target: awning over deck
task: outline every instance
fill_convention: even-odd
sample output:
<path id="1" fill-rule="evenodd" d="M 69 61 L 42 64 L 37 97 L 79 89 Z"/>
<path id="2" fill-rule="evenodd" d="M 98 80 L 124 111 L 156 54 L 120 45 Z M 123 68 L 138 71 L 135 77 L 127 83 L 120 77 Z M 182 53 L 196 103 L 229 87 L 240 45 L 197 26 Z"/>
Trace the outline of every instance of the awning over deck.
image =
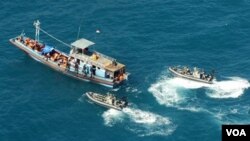
<path id="1" fill-rule="evenodd" d="M 54 48 L 52 46 L 46 45 L 45 46 L 42 50 L 42 54 L 46 54 L 52 52 L 52 51 Z"/>
<path id="2" fill-rule="evenodd" d="M 80 39 L 75 41 L 76 42 L 71 43 L 72 46 L 77 48 L 84 49 L 90 46 L 96 44 L 94 43 L 93 42 L 83 38 Z"/>

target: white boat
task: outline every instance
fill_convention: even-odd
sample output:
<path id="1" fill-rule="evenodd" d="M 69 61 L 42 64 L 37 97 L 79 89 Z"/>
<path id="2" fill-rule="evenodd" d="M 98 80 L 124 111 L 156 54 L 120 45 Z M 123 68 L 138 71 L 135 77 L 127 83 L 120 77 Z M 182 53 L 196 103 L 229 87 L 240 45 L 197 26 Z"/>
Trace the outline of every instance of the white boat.
<path id="1" fill-rule="evenodd" d="M 99 52 L 91 50 L 91 46 L 95 44 L 88 40 L 83 38 L 79 39 L 72 43 L 68 44 L 58 39 L 51 35 L 40 27 L 40 22 L 35 20 L 34 25 L 36 29 L 35 40 L 28 37 L 23 34 L 9 40 L 11 43 L 26 53 L 33 58 L 55 70 L 72 77 L 80 80 L 89 81 L 110 87 L 114 87 L 121 84 L 128 79 L 129 74 L 125 70 L 126 66 L 118 62 L 114 59 Z M 44 33 L 63 44 L 70 47 L 70 53 L 68 54 L 56 49 L 53 47 L 43 43 L 39 40 L 40 31 Z"/>
<path id="2" fill-rule="evenodd" d="M 203 71 L 202 70 L 195 67 L 192 70 L 185 66 L 181 67 L 182 66 L 175 66 L 173 67 L 169 67 L 169 71 L 176 76 L 191 80 L 204 83 L 212 84 L 214 79 L 215 79 L 214 75 L 212 74 L 207 74 Z"/>
<path id="3" fill-rule="evenodd" d="M 99 105 L 107 108 L 113 108 L 111 109 L 121 110 L 126 107 L 128 103 L 127 102 L 125 99 L 118 99 L 113 95 L 112 94 L 104 95 L 92 92 L 87 92 L 86 95 L 90 100 Z"/>

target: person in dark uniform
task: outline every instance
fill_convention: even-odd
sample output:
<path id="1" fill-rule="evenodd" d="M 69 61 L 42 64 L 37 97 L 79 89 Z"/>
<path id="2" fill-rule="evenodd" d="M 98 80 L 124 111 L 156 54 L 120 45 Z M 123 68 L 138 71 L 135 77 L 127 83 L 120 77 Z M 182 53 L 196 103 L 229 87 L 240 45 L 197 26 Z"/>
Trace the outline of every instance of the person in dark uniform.
<path id="1" fill-rule="evenodd" d="M 93 74 L 93 67 L 91 67 L 90 70 L 91 78 Z"/>
<path id="2" fill-rule="evenodd" d="M 83 67 L 82 73 L 83 72 L 86 77 L 87 74 L 87 69 L 86 71 L 87 67 L 86 69 L 86 64 L 84 64 Z"/>
<path id="3" fill-rule="evenodd" d="M 78 70 L 79 66 L 77 62 L 75 62 L 75 71 L 78 75 Z"/>

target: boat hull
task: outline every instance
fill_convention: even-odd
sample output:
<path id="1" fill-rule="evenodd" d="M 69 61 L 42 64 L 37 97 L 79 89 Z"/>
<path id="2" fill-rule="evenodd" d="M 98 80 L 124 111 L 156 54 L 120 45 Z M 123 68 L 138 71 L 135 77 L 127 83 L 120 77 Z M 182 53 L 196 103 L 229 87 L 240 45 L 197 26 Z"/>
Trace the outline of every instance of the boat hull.
<path id="1" fill-rule="evenodd" d="M 66 75 L 74 78 L 77 79 L 84 81 L 88 81 L 102 85 L 108 87 L 113 88 L 121 84 L 122 82 L 118 83 L 112 82 L 114 81 L 109 81 L 105 80 L 95 77 L 90 77 L 79 74 L 78 74 L 71 72 L 64 68 L 58 66 L 58 64 L 45 58 L 43 55 L 39 54 L 39 52 L 36 52 L 30 48 L 29 48 L 21 43 L 16 41 L 15 39 L 10 39 L 9 41 L 15 46 L 23 51 L 35 60 L 43 64 L 44 64 L 49 67 Z"/>
<path id="2" fill-rule="evenodd" d="M 213 84 L 213 82 L 212 81 L 208 81 L 196 78 L 194 78 L 194 77 L 181 74 L 176 71 L 171 67 L 168 68 L 171 73 L 176 76 L 179 77 L 194 81 L 199 82 L 205 83 L 208 84 Z"/>
<path id="3" fill-rule="evenodd" d="M 102 106 L 106 108 L 107 108 L 111 109 L 109 108 L 121 111 L 123 109 L 119 107 L 118 107 L 108 104 L 101 102 L 95 99 L 91 96 L 91 92 L 87 92 L 86 95 L 89 99 L 98 105 Z"/>

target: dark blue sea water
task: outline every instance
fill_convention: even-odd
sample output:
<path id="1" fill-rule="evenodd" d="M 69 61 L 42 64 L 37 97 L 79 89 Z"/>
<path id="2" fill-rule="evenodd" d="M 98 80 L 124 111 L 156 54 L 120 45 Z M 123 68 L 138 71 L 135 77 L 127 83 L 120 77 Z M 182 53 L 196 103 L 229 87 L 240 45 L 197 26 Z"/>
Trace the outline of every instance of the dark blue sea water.
<path id="1" fill-rule="evenodd" d="M 249 54 L 250 38 L 250 0 L 152 0 L 120 0 L 116 1 L 104 0 L 62 0 L 58 1 L 40 0 L 10 1 L 0 1 L 0 103 L 0 141 L 88 141 L 136 141 L 140 140 L 147 141 L 166 140 L 175 141 L 188 140 L 217 141 L 221 140 L 221 124 L 250 124 L 250 82 L 250 59 Z M 40 19 L 42 28 L 65 42 L 70 43 L 76 39 L 79 26 L 81 26 L 80 36 L 96 42 L 94 48 L 99 51 L 115 58 L 126 65 L 128 70 L 131 74 L 128 82 L 116 89 L 111 89 L 95 84 L 79 81 L 60 74 L 34 60 L 8 42 L 9 38 L 17 36 L 24 30 L 27 36 L 34 36 L 33 20 Z M 208 70 L 215 69 L 217 78 L 215 84 L 209 85 L 192 82 L 178 78 L 173 78 L 167 70 L 170 65 L 182 65 L 197 66 Z M 122 112 L 106 109 L 89 102 L 83 94 L 88 91 L 93 91 L 103 93 L 111 92 L 120 96 L 127 96 L 131 105 Z M 41 39 L 68 53 L 70 49 L 42 34 Z M 96 29 L 102 32 L 96 35 Z"/>

